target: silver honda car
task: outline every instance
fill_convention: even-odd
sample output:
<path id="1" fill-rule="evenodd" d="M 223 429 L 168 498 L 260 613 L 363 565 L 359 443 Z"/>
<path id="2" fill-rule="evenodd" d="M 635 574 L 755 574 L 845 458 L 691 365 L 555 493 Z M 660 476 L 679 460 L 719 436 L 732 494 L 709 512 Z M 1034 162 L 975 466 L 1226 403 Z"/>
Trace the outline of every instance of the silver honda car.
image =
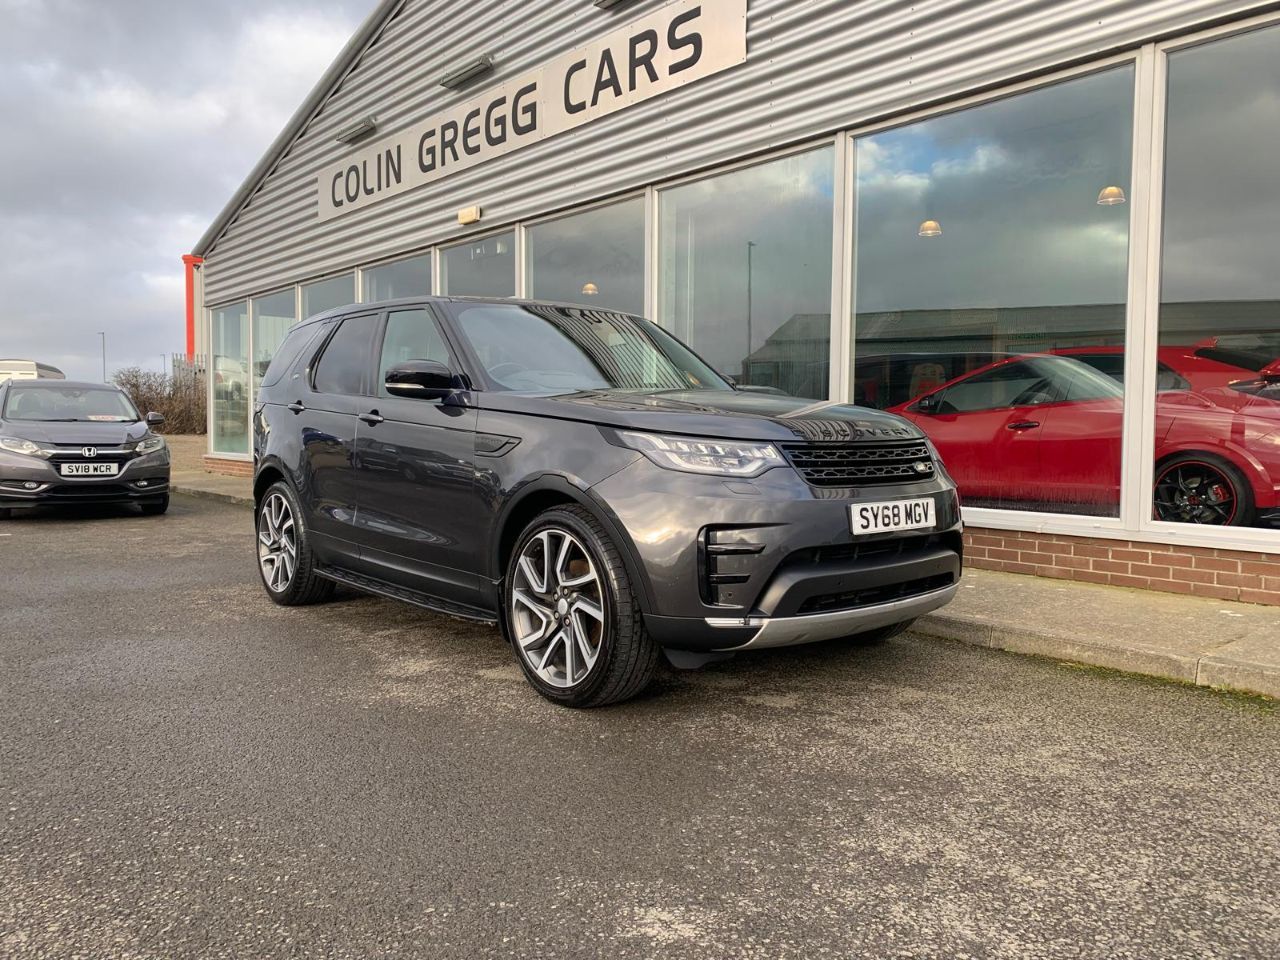
<path id="1" fill-rule="evenodd" d="M 55 504 L 137 504 L 145 514 L 164 514 L 169 502 L 170 458 L 165 440 L 151 429 L 165 422 L 161 413 L 140 414 L 128 396 L 119 388 L 109 385 L 58 380 L 8 380 L 0 384 L 0 517 L 8 516 L 13 509 Z"/>

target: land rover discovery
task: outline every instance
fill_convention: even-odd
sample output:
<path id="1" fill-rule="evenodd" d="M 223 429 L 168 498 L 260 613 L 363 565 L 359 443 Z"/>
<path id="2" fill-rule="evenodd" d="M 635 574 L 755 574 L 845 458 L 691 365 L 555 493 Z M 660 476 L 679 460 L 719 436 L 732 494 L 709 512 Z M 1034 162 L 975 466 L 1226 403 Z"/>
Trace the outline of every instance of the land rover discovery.
<path id="1" fill-rule="evenodd" d="M 961 523 L 956 488 L 921 430 L 893 414 L 836 403 L 806 401 L 736 386 L 664 330 L 638 317 L 572 305 L 438 297 L 339 308 L 293 327 L 264 374 L 254 413 L 257 562 L 267 593 L 280 605 L 316 604 L 340 584 L 501 627 L 532 687 L 552 701 L 569 706 L 598 706 L 635 696 L 651 681 L 662 652 L 677 666 L 693 666 L 734 652 L 855 635 L 883 636 L 946 604 L 957 591 L 961 568 Z"/>

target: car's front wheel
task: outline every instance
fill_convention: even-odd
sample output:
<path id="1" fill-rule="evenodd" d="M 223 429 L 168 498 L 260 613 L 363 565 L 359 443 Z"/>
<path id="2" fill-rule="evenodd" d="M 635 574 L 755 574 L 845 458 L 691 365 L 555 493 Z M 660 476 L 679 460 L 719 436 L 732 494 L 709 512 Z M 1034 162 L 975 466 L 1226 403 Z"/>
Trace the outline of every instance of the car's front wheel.
<path id="1" fill-rule="evenodd" d="M 166 495 L 156 500 L 142 503 L 140 507 L 142 514 L 148 516 L 161 515 L 167 512 L 169 505 L 169 496 Z"/>
<path id="2" fill-rule="evenodd" d="M 627 700 L 644 690 L 654 678 L 658 663 L 658 648 L 648 634 L 622 557 L 602 524 L 586 510 L 576 506 L 560 506 L 543 512 L 522 533 L 511 556 L 504 584 L 504 627 L 527 679 L 546 699 L 570 707 L 594 707 Z"/>
<path id="3" fill-rule="evenodd" d="M 296 494 L 288 484 L 280 481 L 268 488 L 257 506 L 258 559 L 261 578 L 269 596 L 278 604 L 288 606 L 313 604 L 327 599 L 333 593 L 333 582 L 318 576 L 306 526 Z"/>

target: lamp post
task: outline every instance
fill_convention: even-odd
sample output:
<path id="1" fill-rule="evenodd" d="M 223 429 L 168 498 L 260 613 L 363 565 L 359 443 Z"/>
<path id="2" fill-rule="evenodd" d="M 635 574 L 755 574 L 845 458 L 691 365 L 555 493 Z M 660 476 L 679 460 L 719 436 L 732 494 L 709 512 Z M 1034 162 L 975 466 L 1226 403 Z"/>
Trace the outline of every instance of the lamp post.
<path id="1" fill-rule="evenodd" d="M 758 245 L 756 241 L 748 240 L 747 248 L 747 351 L 742 364 L 741 376 L 745 383 L 748 379 L 747 375 L 750 355 L 752 351 L 753 301 L 753 249 Z"/>
<path id="2" fill-rule="evenodd" d="M 100 331 L 99 336 L 101 337 L 102 357 L 102 377 L 103 383 L 107 383 L 107 371 L 106 350 L 105 331 Z"/>

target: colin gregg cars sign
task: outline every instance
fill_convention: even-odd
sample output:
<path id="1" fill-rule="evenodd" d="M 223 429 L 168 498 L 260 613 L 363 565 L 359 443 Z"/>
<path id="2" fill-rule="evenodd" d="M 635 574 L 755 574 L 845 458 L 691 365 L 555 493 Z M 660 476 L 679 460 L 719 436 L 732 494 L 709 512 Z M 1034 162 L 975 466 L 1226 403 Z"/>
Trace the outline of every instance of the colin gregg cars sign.
<path id="1" fill-rule="evenodd" d="M 319 218 L 331 219 L 535 143 L 746 61 L 746 0 L 681 0 L 479 97 L 367 147 L 319 174 Z"/>

